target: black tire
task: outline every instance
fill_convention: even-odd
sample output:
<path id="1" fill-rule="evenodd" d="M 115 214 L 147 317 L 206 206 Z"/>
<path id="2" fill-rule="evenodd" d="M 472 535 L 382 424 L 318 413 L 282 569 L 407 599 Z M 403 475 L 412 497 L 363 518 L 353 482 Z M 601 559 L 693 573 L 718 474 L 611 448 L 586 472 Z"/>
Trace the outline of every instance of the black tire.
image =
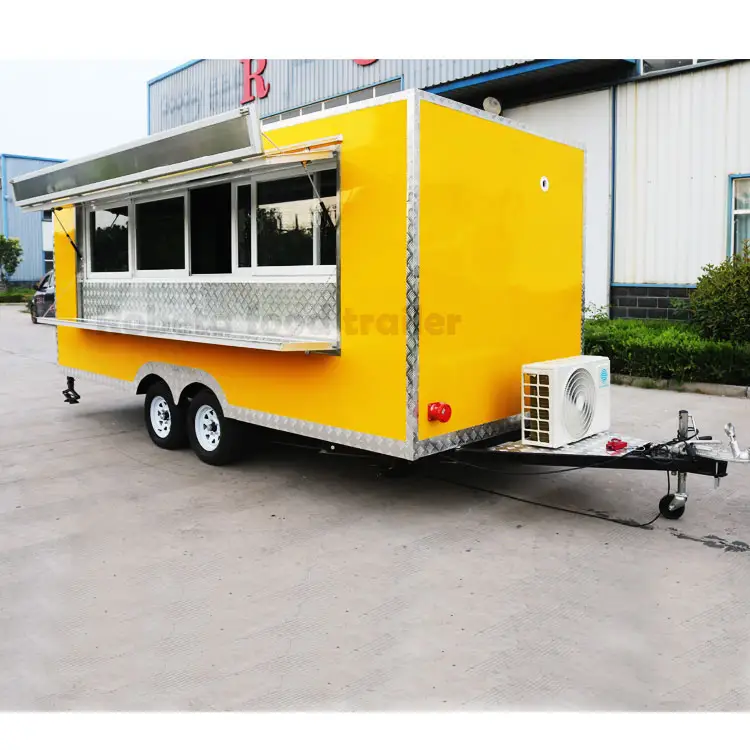
<path id="1" fill-rule="evenodd" d="M 236 461 L 239 457 L 242 444 L 239 423 L 224 416 L 220 403 L 212 391 L 204 388 L 193 398 L 187 411 L 187 431 L 190 445 L 200 460 L 209 465 L 222 466 Z"/>
<path id="2" fill-rule="evenodd" d="M 146 394 L 144 406 L 144 417 L 148 433 L 153 443 L 161 449 L 174 450 L 187 447 L 188 441 L 185 410 L 174 403 L 170 390 L 164 382 L 157 382 L 150 387 Z"/>
<path id="3" fill-rule="evenodd" d="M 660 499 L 659 506 L 659 511 L 664 518 L 671 520 L 676 520 L 682 517 L 685 511 L 686 507 L 685 505 L 672 509 L 669 507 L 674 498 L 674 494 L 667 494 Z"/>

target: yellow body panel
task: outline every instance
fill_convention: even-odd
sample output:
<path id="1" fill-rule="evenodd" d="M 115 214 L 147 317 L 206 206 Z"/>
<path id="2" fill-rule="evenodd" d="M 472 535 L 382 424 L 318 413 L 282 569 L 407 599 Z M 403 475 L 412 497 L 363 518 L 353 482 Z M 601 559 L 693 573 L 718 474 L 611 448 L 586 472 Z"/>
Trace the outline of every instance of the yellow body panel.
<path id="1" fill-rule="evenodd" d="M 376 325 L 375 315 L 402 320 L 406 295 L 405 262 L 406 215 L 406 101 L 402 100 L 268 131 L 278 147 L 336 135 L 343 136 L 340 161 L 341 209 L 340 250 L 341 262 L 342 356 L 271 352 L 58 327 L 60 365 L 132 382 L 143 363 L 157 361 L 205 370 L 218 381 L 231 405 L 398 440 L 406 439 L 405 332 L 403 326 Z M 74 255 L 63 235 L 56 235 L 57 286 L 60 294 L 58 316 L 75 317 Z M 71 210 L 66 226 L 73 226 Z"/>
<path id="2" fill-rule="evenodd" d="M 75 250 L 65 235 L 61 226 L 65 228 L 73 241 L 78 242 L 76 238 L 75 209 L 71 208 L 65 208 L 55 212 L 59 220 L 54 220 L 54 261 L 56 289 L 55 294 L 56 316 L 60 318 L 76 318 L 78 314 L 77 309 L 77 284 L 76 279 L 77 257 Z M 62 333 L 62 329 L 58 329 L 58 334 Z"/>
<path id="3" fill-rule="evenodd" d="M 584 152 L 501 124 L 429 102 L 420 101 L 420 315 L 423 325 L 419 350 L 419 440 L 517 415 L 520 410 L 520 376 L 523 363 L 580 354 L 581 334 Z M 453 412 L 448 423 L 430 422 L 425 418 L 429 402 L 448 402 Z M 548 177 L 550 187 L 545 193 L 540 186 L 541 177 Z M 431 319 L 433 334 L 425 329 Z"/>

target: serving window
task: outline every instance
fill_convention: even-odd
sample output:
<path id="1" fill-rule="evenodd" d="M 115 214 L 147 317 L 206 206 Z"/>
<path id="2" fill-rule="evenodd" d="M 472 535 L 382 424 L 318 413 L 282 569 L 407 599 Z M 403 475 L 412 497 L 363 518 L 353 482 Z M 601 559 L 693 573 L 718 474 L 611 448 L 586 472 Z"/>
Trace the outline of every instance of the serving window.
<path id="1" fill-rule="evenodd" d="M 144 276 L 151 278 L 181 276 L 218 277 L 253 276 L 331 277 L 336 271 L 340 212 L 337 169 L 307 168 L 282 171 L 269 175 L 203 185 L 162 197 L 122 202 L 117 206 L 91 206 L 88 211 L 89 232 L 87 238 L 88 274 L 91 278 Z"/>
<path id="2" fill-rule="evenodd" d="M 152 200 L 135 204 L 135 232 L 136 270 L 149 272 L 182 271 L 186 270 L 186 249 L 188 242 L 188 235 L 186 231 L 185 210 L 186 196 L 179 196 L 169 198 Z"/>
<path id="3" fill-rule="evenodd" d="M 129 274 L 130 268 L 129 233 L 129 215 L 130 209 L 128 205 L 121 205 L 97 209 L 90 211 L 88 228 L 89 270 L 91 274 L 121 276 Z"/>
<path id="4" fill-rule="evenodd" d="M 259 179 L 237 187 L 238 268 L 256 269 L 257 273 L 266 274 L 275 272 L 324 274 L 334 272 L 337 260 L 337 236 L 339 220 L 339 206 L 336 169 L 295 176 L 272 179 Z"/>

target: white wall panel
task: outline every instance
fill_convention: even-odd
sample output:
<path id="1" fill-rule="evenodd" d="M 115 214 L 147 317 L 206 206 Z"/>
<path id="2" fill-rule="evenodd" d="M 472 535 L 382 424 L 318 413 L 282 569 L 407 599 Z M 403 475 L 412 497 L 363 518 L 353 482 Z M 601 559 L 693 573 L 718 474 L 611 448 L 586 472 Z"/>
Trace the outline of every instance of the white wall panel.
<path id="1" fill-rule="evenodd" d="M 728 215 L 728 178 L 730 174 L 750 172 L 750 62 L 744 62 L 619 86 L 617 94 L 615 257 L 614 281 L 625 284 L 695 284 L 704 264 L 721 262 L 726 256 Z"/>
<path id="2" fill-rule="evenodd" d="M 585 288 L 587 304 L 603 306 L 608 304 L 609 294 L 610 233 L 611 225 L 611 90 L 608 89 L 509 109 L 503 115 L 523 123 L 537 133 L 586 147 L 585 226 Z M 539 238 L 544 242 L 554 238 Z"/>

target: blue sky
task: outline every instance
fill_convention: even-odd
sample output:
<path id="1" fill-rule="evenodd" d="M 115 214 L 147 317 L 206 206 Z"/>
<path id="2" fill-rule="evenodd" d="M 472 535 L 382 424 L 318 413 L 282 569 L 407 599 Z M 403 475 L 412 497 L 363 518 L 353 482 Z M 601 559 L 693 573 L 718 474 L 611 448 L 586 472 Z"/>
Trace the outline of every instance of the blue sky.
<path id="1" fill-rule="evenodd" d="M 0 152 L 56 158 L 75 158 L 147 135 L 147 80 L 186 61 L 176 60 L 96 61 L 0 61 Z"/>

